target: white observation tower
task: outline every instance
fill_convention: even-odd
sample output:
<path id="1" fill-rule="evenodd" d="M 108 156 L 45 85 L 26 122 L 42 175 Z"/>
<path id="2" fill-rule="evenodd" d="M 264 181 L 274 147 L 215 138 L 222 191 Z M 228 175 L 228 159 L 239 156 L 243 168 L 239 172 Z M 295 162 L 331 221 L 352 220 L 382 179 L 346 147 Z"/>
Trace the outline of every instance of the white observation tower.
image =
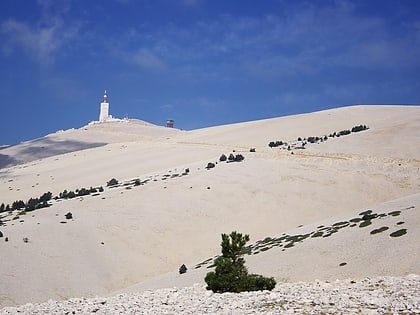
<path id="1" fill-rule="evenodd" d="M 103 122 L 108 120 L 110 118 L 109 113 L 109 105 L 107 97 L 107 92 L 105 89 L 102 103 L 100 105 L 100 109 L 99 122 Z"/>

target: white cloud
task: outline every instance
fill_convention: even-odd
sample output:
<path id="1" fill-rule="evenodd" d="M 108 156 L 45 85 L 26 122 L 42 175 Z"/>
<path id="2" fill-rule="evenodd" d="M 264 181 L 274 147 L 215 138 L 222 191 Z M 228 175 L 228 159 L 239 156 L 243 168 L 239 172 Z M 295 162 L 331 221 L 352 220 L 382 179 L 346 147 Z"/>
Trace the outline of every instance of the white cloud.
<path id="1" fill-rule="evenodd" d="M 53 25 L 49 27 L 35 29 L 31 28 L 26 24 L 12 19 L 9 19 L 1 24 L 1 32 L 7 36 L 7 44 L 10 53 L 15 49 L 22 48 L 27 53 L 36 59 L 44 63 L 49 63 L 52 59 L 52 54 L 61 44 L 61 40 L 57 38 L 57 26 Z"/>
<path id="2" fill-rule="evenodd" d="M 116 57 L 148 69 L 156 70 L 169 69 L 184 77 L 196 80 L 229 81 L 233 79 L 246 77 L 267 80 L 306 77 L 314 77 L 329 71 L 343 71 L 347 69 L 364 70 L 397 69 L 401 65 L 419 67 L 420 33 L 419 22 L 404 29 L 392 23 L 383 15 L 360 15 L 356 4 L 350 1 L 331 1 L 322 3 L 303 2 L 290 4 L 286 1 L 278 12 L 257 16 L 235 16 L 224 14 L 191 21 L 188 25 L 169 23 L 157 25 L 149 25 L 145 23 L 134 25 L 123 35 L 110 41 Z M 194 4 L 195 0 L 178 0 L 185 4 Z"/>
<path id="3" fill-rule="evenodd" d="M 163 61 L 158 57 L 149 51 L 144 49 L 140 49 L 134 53 L 128 55 L 129 60 L 134 63 L 144 68 L 151 70 L 161 70 L 165 69 L 165 65 Z"/>
<path id="4" fill-rule="evenodd" d="M 4 20 L 0 25 L 0 32 L 4 37 L 4 44 L 3 53 L 10 54 L 17 50 L 21 50 L 35 60 L 43 64 L 50 64 L 54 62 L 57 53 L 68 41 L 76 36 L 78 32 L 78 27 L 76 24 L 66 25 L 60 15 L 68 11 L 69 2 L 66 0 L 61 1 L 43 0 L 38 0 L 43 16 L 36 25 L 33 25 L 13 19 Z"/>
<path id="5" fill-rule="evenodd" d="M 164 110 L 170 110 L 174 108 L 175 106 L 172 104 L 163 104 L 165 105 L 161 105 L 160 108 Z"/>

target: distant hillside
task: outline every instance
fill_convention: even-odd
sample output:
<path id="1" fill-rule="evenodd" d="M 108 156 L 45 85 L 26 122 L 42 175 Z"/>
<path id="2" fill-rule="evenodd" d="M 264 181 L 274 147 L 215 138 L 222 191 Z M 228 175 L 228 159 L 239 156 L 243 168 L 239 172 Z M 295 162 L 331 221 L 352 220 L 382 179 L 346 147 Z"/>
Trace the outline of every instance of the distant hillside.
<path id="1" fill-rule="evenodd" d="M 140 120 L 131 119 L 127 120 L 114 121 L 90 124 L 78 129 L 71 129 L 64 131 L 60 131 L 35 140 L 23 142 L 17 145 L 11 146 L 1 149 L 0 154 L 0 168 L 30 162 L 39 159 L 72 152 L 103 146 L 112 143 L 146 140 L 150 140 L 176 134 L 179 130 L 154 125 Z"/>

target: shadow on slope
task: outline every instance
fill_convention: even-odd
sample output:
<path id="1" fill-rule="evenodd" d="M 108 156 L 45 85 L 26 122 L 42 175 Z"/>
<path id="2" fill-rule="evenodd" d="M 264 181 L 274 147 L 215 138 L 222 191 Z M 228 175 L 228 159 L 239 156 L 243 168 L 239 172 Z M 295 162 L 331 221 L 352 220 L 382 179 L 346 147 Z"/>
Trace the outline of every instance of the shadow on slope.
<path id="1" fill-rule="evenodd" d="M 103 146 L 107 144 L 103 142 L 87 142 L 71 140 L 58 141 L 47 137 L 28 142 L 19 144 L 2 150 L 4 154 L 0 154 L 0 168 L 2 168 L 16 165 L 29 162 L 36 160 L 62 154 L 83 150 Z"/>
<path id="2" fill-rule="evenodd" d="M 17 160 L 10 156 L 2 154 L 0 154 L 0 168 L 1 168 L 17 164 Z"/>

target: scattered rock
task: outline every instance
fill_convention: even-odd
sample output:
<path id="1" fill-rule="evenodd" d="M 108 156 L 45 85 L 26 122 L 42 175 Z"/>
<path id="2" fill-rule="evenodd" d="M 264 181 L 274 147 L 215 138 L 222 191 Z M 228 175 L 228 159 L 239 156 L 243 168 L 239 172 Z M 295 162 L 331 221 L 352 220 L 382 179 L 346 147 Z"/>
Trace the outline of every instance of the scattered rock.
<path id="1" fill-rule="evenodd" d="M 66 314 L 89 314 L 93 313 L 108 314 L 124 314 L 128 312 L 134 314 L 272 314 L 417 314 L 420 307 L 420 302 L 418 298 L 418 285 L 420 277 L 415 275 L 410 275 L 405 277 L 381 277 L 360 279 L 360 281 L 348 280 L 338 280 L 333 282 L 321 281 L 290 283 L 280 283 L 271 291 L 258 291 L 235 294 L 219 294 L 206 290 L 206 286 L 198 284 L 188 287 L 160 289 L 138 293 L 123 293 L 105 298 L 101 297 L 89 298 L 76 298 L 59 301 L 52 301 L 36 304 L 29 303 L 16 307 L 8 307 L 1 309 L 6 314 L 24 314 L 43 313 Z"/>

